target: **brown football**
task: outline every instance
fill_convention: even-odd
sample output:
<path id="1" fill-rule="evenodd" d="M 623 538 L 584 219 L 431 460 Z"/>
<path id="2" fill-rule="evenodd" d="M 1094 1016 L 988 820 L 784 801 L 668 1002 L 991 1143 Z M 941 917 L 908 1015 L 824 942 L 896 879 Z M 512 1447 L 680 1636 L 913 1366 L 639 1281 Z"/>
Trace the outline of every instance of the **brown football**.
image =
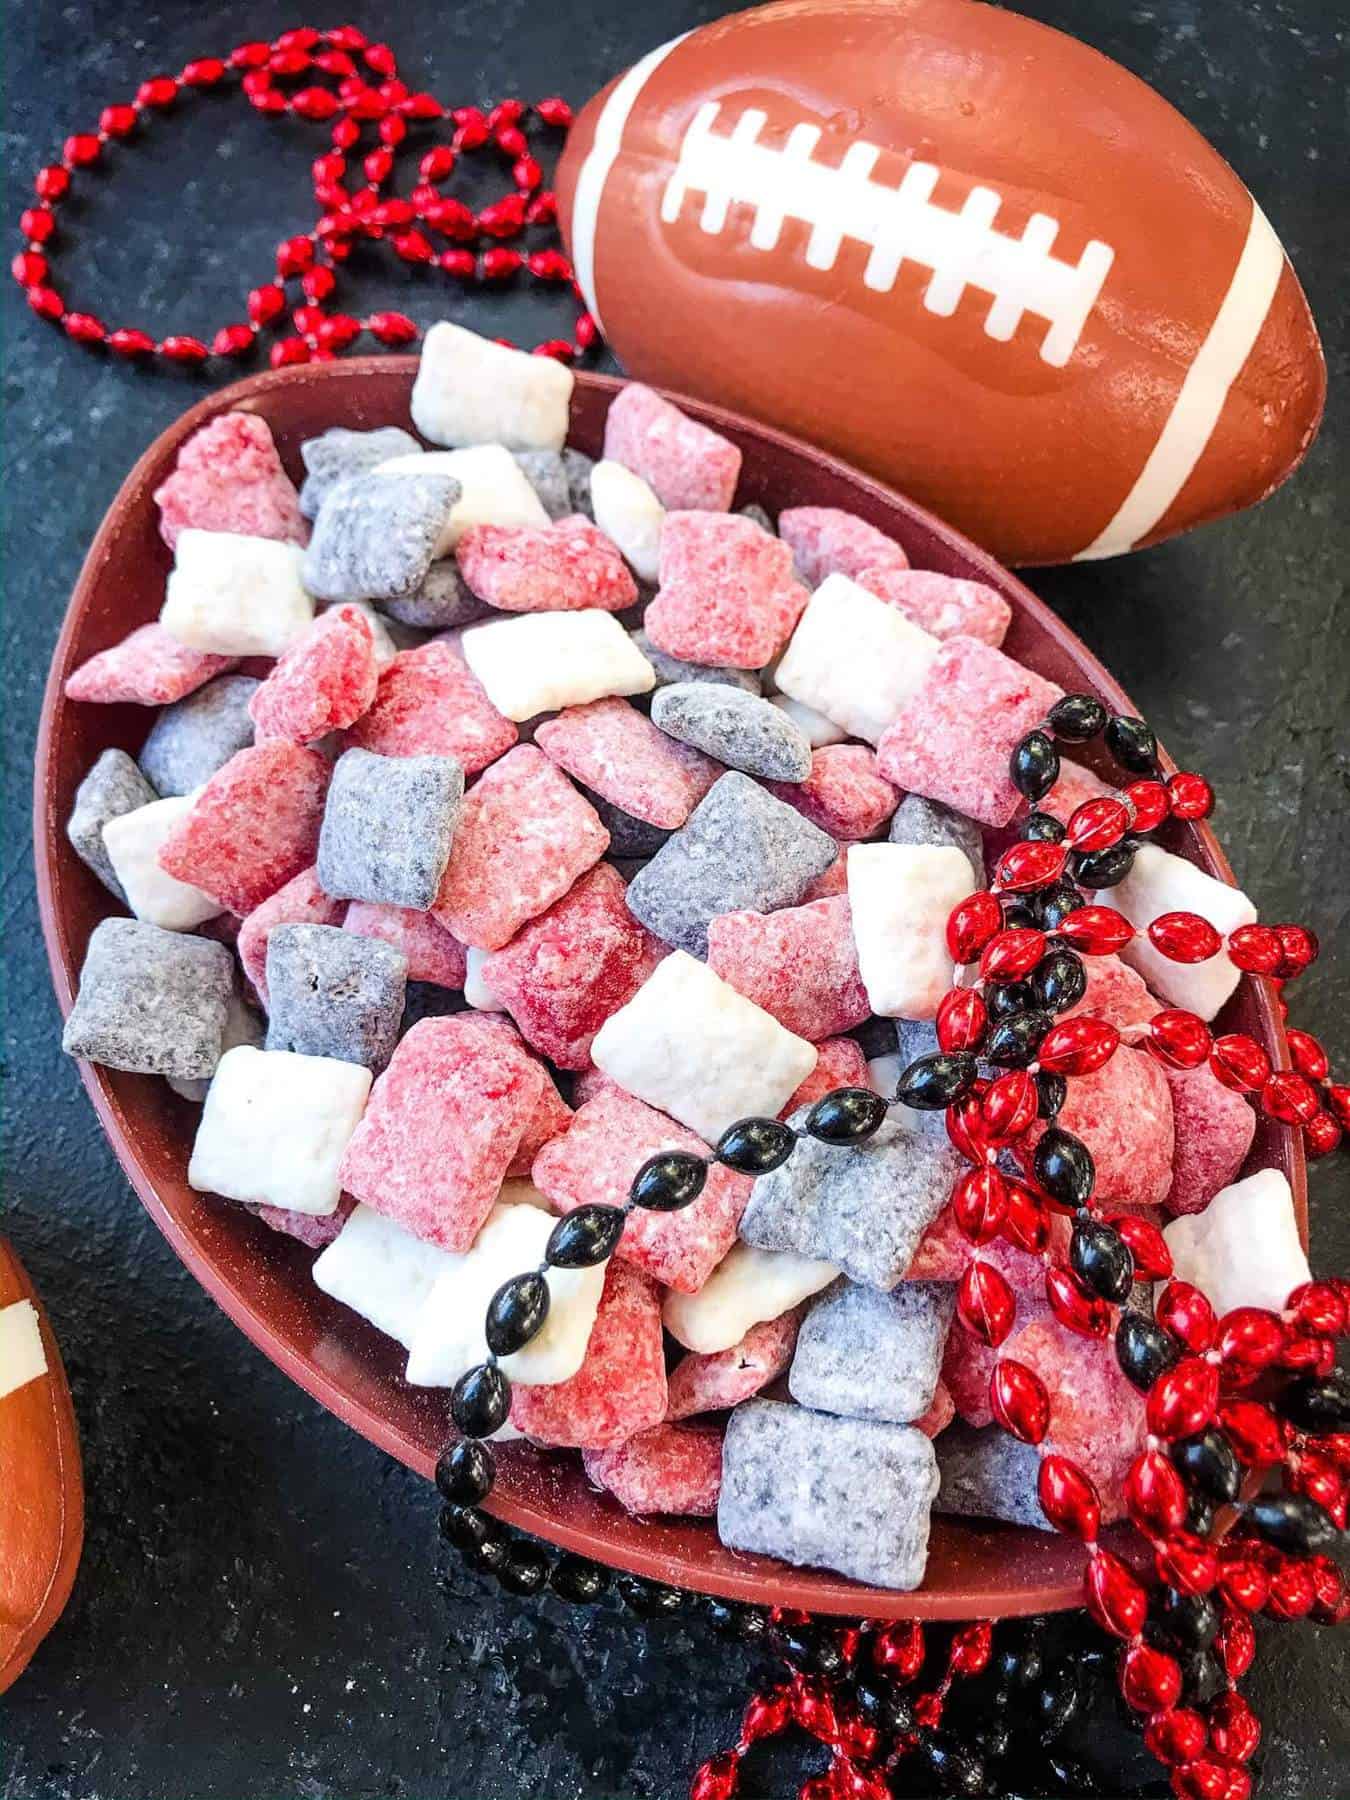
<path id="1" fill-rule="evenodd" d="M 70 1392 L 51 1326 L 24 1269 L 9 1244 L 0 1237 L 0 1693 L 17 1678 L 66 1605 L 78 1566 L 83 1538 L 83 1492 L 80 1453 Z"/>
<path id="2" fill-rule="evenodd" d="M 718 20 L 656 49 L 598 94 L 579 115 L 558 171 L 560 213 L 580 287 L 629 375 L 712 399 L 825 446 L 921 501 L 1011 564 L 1102 557 L 1153 542 L 1260 500 L 1294 469 L 1318 428 L 1326 380 L 1319 340 L 1300 286 L 1271 226 L 1241 181 L 1199 133 L 1145 83 L 1081 42 L 1019 15 L 967 0 L 786 0 Z"/>

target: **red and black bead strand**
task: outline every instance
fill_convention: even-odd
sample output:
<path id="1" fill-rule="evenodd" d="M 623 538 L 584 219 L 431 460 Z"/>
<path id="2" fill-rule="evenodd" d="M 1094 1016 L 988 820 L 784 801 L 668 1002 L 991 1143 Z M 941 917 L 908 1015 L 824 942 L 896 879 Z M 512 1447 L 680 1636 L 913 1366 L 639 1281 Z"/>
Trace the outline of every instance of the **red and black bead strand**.
<path id="1" fill-rule="evenodd" d="M 572 109 L 559 97 L 448 110 L 431 93 L 411 90 L 399 77 L 394 51 L 348 24 L 323 32 L 307 27 L 236 46 L 226 57 L 192 58 L 177 76 L 159 75 L 142 83 L 132 101 L 104 108 L 96 130 L 67 137 L 59 160 L 38 171 L 34 202 L 19 219 L 25 245 L 10 266 L 34 313 L 63 328 L 72 340 L 130 359 L 157 357 L 179 365 L 200 366 L 212 358 L 232 363 L 252 354 L 263 331 L 288 321 L 292 332 L 272 343 L 268 358 L 274 367 L 329 360 L 355 347 L 364 335 L 389 348 L 413 344 L 421 331 L 407 314 L 385 310 L 360 318 L 335 310 L 341 267 L 359 241 L 386 241 L 403 263 L 437 269 L 451 279 L 499 285 L 523 273 L 542 284 L 569 287 L 581 306 L 570 338 L 548 338 L 535 351 L 569 362 L 598 343 L 598 332 L 556 237 L 556 204 L 525 131 L 532 119 L 551 131 L 566 132 Z M 331 149 L 311 164 L 318 216 L 311 230 L 290 236 L 277 246 L 274 279 L 248 292 L 245 319 L 224 325 L 207 340 L 179 332 L 156 339 L 138 326 L 109 327 L 95 313 L 70 309 L 54 281 L 50 258 L 58 236 L 58 212 L 80 172 L 105 164 L 110 145 L 129 146 L 149 124 L 195 93 L 219 90 L 229 83 L 259 113 L 329 126 Z M 440 190 L 464 155 L 483 150 L 508 162 L 512 185 L 507 194 L 475 211 Z M 452 140 L 427 147 L 418 161 L 418 181 L 405 199 L 389 192 L 398 161 L 418 128 L 448 120 L 453 126 Z M 549 238 L 525 252 L 510 245 L 530 229 Z M 364 142 L 358 188 L 343 185 Z M 293 306 L 285 284 L 297 282 L 301 297 Z"/>

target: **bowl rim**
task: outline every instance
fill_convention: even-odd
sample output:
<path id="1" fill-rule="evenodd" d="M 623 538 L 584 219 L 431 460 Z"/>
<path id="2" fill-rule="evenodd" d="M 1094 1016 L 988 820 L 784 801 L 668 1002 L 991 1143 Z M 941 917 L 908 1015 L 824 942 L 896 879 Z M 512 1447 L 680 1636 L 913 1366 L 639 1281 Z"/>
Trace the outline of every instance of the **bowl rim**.
<path id="1" fill-rule="evenodd" d="M 334 414 L 339 416 L 341 386 L 374 375 L 411 377 L 420 362 L 416 356 L 366 356 L 260 372 L 210 392 L 158 433 L 120 485 L 82 562 L 53 650 L 42 701 L 34 759 L 33 845 L 39 913 L 54 989 L 64 1019 L 71 1009 L 81 956 L 67 940 L 56 896 L 56 858 L 66 837 L 52 806 L 54 756 L 73 646 L 112 542 L 164 459 L 209 419 L 281 389 L 321 384 L 334 390 Z M 162 1201 L 132 1142 L 123 1110 L 98 1066 L 77 1058 L 81 1077 L 123 1172 L 154 1222 L 196 1281 L 276 1367 L 345 1424 L 414 1471 L 430 1477 L 433 1461 L 405 1434 L 347 1394 L 338 1382 L 297 1351 L 218 1263 L 208 1258 Z M 1112 709 L 1134 712 L 1128 695 L 1085 643 L 1052 609 L 994 557 L 918 503 L 813 445 L 727 409 L 663 387 L 657 390 L 703 424 L 759 439 L 843 480 L 889 507 L 899 504 L 908 516 L 1026 612 L 1038 630 L 1091 671 L 1093 683 Z M 814 1611 L 858 1616 L 866 1599 L 873 1617 L 946 1619 L 1011 1616 L 1071 1609 L 1081 1604 L 1081 1581 L 1049 1577 L 1008 1597 L 990 1588 L 960 1597 L 917 1590 L 892 1595 L 831 1573 L 808 1602 Z M 613 1568 L 650 1576 L 658 1553 L 645 1558 L 560 1513 L 548 1515 L 546 1531 L 536 1508 L 498 1489 L 486 1509 L 503 1520 Z M 1277 1067 L 1289 1067 L 1289 1052 L 1271 983 L 1254 978 L 1262 1029 Z M 1306 1161 L 1300 1139 L 1290 1140 L 1289 1175 L 1300 1236 L 1307 1243 Z M 715 1575 L 699 1591 L 763 1603 L 759 1578 Z M 1233 871 L 1207 821 L 1190 825 L 1218 876 L 1234 884 Z M 629 383 L 620 377 L 577 370 L 578 387 L 611 398 Z M 780 1562 L 784 1585 L 805 1573 Z M 1159 757 L 1166 773 L 1178 767 L 1161 745 Z"/>

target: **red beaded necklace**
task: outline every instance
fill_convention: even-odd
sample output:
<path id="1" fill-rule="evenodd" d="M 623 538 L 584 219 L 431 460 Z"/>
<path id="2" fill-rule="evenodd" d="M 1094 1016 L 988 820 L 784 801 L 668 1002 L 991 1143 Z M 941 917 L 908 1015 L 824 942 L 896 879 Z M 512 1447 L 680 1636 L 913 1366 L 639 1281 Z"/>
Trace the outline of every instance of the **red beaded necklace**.
<path id="1" fill-rule="evenodd" d="M 288 309 L 291 334 L 277 337 L 267 353 L 272 367 L 331 360 L 368 335 L 383 346 L 415 343 L 420 327 L 402 312 L 380 311 L 361 319 L 336 309 L 341 267 L 358 241 L 386 241 L 403 262 L 440 271 L 456 281 L 502 284 L 523 273 L 543 285 L 569 288 L 581 305 L 569 338 L 551 338 L 535 346 L 535 352 L 569 361 L 597 344 L 599 334 L 557 240 L 555 202 L 526 133 L 531 118 L 552 131 L 566 132 L 572 109 L 558 97 L 448 110 L 430 93 L 411 90 L 399 79 L 394 51 L 349 24 L 323 32 L 310 28 L 289 29 L 273 41 L 240 43 L 226 57 L 193 58 L 177 76 L 156 76 L 140 84 L 133 101 L 104 108 L 96 131 L 68 136 L 60 160 L 40 169 L 34 183 L 36 201 L 19 220 L 26 247 L 13 258 L 12 273 L 36 315 L 62 327 L 71 339 L 128 358 L 160 357 L 183 366 L 246 358 L 267 329 L 283 330 Z M 110 144 L 126 144 L 185 97 L 233 81 L 254 110 L 329 126 L 332 148 L 311 164 L 318 216 L 311 230 L 282 240 L 276 250 L 276 279 L 249 291 L 245 319 L 221 326 L 208 341 L 172 332 L 158 339 L 137 326 L 110 326 L 92 312 L 71 309 L 55 284 L 49 256 L 58 231 L 58 212 L 78 173 L 103 162 Z M 510 166 L 511 190 L 476 211 L 441 190 L 464 156 L 483 149 Z M 405 199 L 390 192 L 397 163 L 416 128 L 448 119 L 454 124 L 451 140 L 426 147 L 417 162 L 418 180 Z M 535 233 L 533 249 L 510 247 L 528 231 Z M 345 186 L 357 157 L 362 186 Z M 290 280 L 299 284 L 298 303 L 286 290 Z"/>

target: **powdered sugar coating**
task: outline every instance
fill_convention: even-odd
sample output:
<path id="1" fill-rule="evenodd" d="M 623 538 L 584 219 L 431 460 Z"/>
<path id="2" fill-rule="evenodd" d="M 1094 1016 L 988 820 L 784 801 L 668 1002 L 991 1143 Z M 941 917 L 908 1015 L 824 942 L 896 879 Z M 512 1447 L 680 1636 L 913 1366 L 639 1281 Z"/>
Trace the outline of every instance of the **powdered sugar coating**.
<path id="1" fill-rule="evenodd" d="M 341 919 L 342 929 L 362 937 L 379 940 L 400 951 L 407 961 L 407 979 L 432 983 L 453 990 L 463 990 L 466 968 L 465 947 L 426 912 L 396 905 L 352 900 Z"/>
<path id="2" fill-rule="evenodd" d="M 675 742 L 625 699 L 613 697 L 570 708 L 538 725 L 533 742 L 574 778 L 632 817 L 668 831 L 682 825 L 722 771 L 719 765 L 698 751 Z"/>
<path id="3" fill-rule="evenodd" d="M 807 592 L 794 577 L 789 547 L 749 520 L 729 514 L 703 511 L 672 511 L 666 516 L 660 542 L 659 588 L 644 617 L 644 629 L 655 645 L 675 657 L 707 665 L 761 670 L 783 648 L 807 602 Z"/>
<path id="4" fill-rule="evenodd" d="M 255 743 L 255 730 L 250 708 L 261 684 L 252 677 L 231 673 L 214 679 L 184 699 L 165 708 L 155 721 L 142 746 L 139 759 L 142 770 L 160 796 L 189 794 L 201 786 L 238 751 Z"/>
<path id="5" fill-rule="evenodd" d="M 748 774 L 788 784 L 802 783 L 812 771 L 811 747 L 802 729 L 769 701 L 735 687 L 703 682 L 669 684 L 657 690 L 652 701 L 651 720 L 663 733 Z"/>
<path id="6" fill-rule="evenodd" d="M 306 469 L 306 478 L 299 493 L 299 508 L 304 517 L 311 520 L 315 518 L 324 499 L 333 486 L 346 477 L 369 472 L 390 458 L 419 454 L 422 449 L 413 435 L 396 426 L 362 430 L 333 427 L 300 445 L 300 455 Z"/>
<path id="7" fill-rule="evenodd" d="M 1174 1216 L 1202 1212 L 1218 1192 L 1234 1181 L 1250 1150 L 1256 1131 L 1256 1110 L 1248 1099 L 1221 1083 L 1206 1064 L 1195 1070 L 1162 1070 L 1171 1094 L 1175 1132 L 1175 1148 L 1171 1186 L 1163 1202 Z"/>
<path id="8" fill-rule="evenodd" d="M 311 864 L 299 872 L 249 912 L 240 925 L 237 941 L 237 949 L 242 969 L 263 1003 L 267 1005 L 266 962 L 268 937 L 276 926 L 288 923 L 307 923 L 333 926 L 342 923 L 345 902 L 330 897 L 319 885 L 316 867 Z"/>
<path id="9" fill-rule="evenodd" d="M 584 1450 L 581 1457 L 588 1478 L 614 1496 L 627 1511 L 636 1515 L 713 1516 L 721 1484 L 721 1433 L 707 1428 L 690 1429 L 663 1423 L 639 1433 L 616 1447 Z"/>
<path id="10" fill-rule="evenodd" d="M 840 1087 L 869 1085 L 868 1065 L 862 1048 L 853 1037 L 828 1038 L 817 1044 L 817 1063 L 780 1111 L 779 1117 L 786 1119 L 801 1108 L 808 1107 L 825 1094 Z"/>
<path id="11" fill-rule="evenodd" d="M 836 1415 L 909 1423 L 921 1418 L 933 1402 L 954 1309 L 954 1289 L 945 1285 L 908 1282 L 887 1293 L 846 1281 L 838 1283 L 812 1304 L 801 1330 L 788 1379 L 789 1392 L 799 1404 Z"/>
<path id="12" fill-rule="evenodd" d="M 809 772 L 801 782 L 767 782 L 768 790 L 797 809 L 803 816 L 836 839 L 846 841 L 863 840 L 876 836 L 901 800 L 897 789 L 879 775 L 875 754 L 865 745 L 839 743 L 818 748 L 811 753 Z"/>
<path id="13" fill-rule="evenodd" d="M 838 572 L 856 580 L 868 569 L 908 570 L 909 564 L 904 550 L 885 534 L 855 514 L 833 507 L 806 506 L 784 509 L 778 517 L 778 535 L 790 546 L 799 576 L 808 587 L 815 588 L 830 575 Z"/>
<path id="14" fill-rule="evenodd" d="M 137 628 L 116 644 L 88 659 L 68 677 L 63 688 L 67 699 L 107 704 L 125 703 L 160 706 L 180 700 L 214 677 L 237 667 L 239 658 L 194 649 L 171 635 L 160 623 L 154 622 Z"/>
<path id="15" fill-rule="evenodd" d="M 303 545 L 309 537 L 296 489 L 284 470 L 267 422 L 257 415 L 238 411 L 221 414 L 198 429 L 180 448 L 174 469 L 152 496 L 160 511 L 160 535 L 172 549 L 181 531 L 188 528 L 239 533 Z"/>
<path id="16" fill-rule="evenodd" d="M 1162 1070 L 1147 1052 L 1122 1045 L 1108 1063 L 1095 1073 L 1073 1077 L 1055 1124 L 1082 1139 L 1092 1154 L 1096 1173 L 1094 1198 L 1100 1205 L 1153 1206 L 1162 1205 L 1172 1185 L 1174 1130 L 1171 1095 Z M 1028 1158 L 1046 1127 L 1038 1123 L 1022 1142 Z"/>
<path id="17" fill-rule="evenodd" d="M 630 382 L 613 400 L 606 418 L 603 458 L 623 465 L 646 481 L 665 508 L 725 512 L 732 506 L 741 466 L 741 451 L 726 438 L 693 420 L 649 387 Z"/>
<path id="18" fill-rule="evenodd" d="M 114 871 L 102 834 L 105 823 L 155 802 L 157 794 L 133 759 L 123 750 L 111 747 L 102 753 L 79 784 L 66 829 L 72 847 L 108 890 L 125 903 L 126 894 Z"/>
<path id="19" fill-rule="evenodd" d="M 460 538 L 456 552 L 459 569 L 471 592 L 498 610 L 517 613 L 595 609 L 618 613 L 637 601 L 637 584 L 615 546 L 586 518 L 573 515 L 538 529 L 485 524 L 470 527 Z"/>
<path id="20" fill-rule="evenodd" d="M 1011 621 L 1012 608 L 1000 594 L 986 584 L 933 572 L 886 566 L 871 566 L 857 572 L 858 583 L 903 612 L 909 619 L 940 641 L 957 635 L 974 638 L 995 648 L 1001 646 Z"/>
<path id="21" fill-rule="evenodd" d="M 509 751 L 518 740 L 517 728 L 494 708 L 464 659 L 446 642 L 436 641 L 399 653 L 380 674 L 375 698 L 368 711 L 350 728 L 349 743 L 388 756 L 442 755 L 454 757 L 470 777 Z"/>
<path id="22" fill-rule="evenodd" d="M 463 770 L 452 756 L 385 757 L 357 747 L 339 756 L 329 787 L 317 852 L 318 876 L 325 890 L 336 898 L 364 900 L 427 911 L 436 899 L 451 850 L 464 789 Z"/>
<path id="23" fill-rule="evenodd" d="M 249 701 L 248 710 L 260 739 L 281 738 L 303 744 L 353 724 L 370 708 L 377 691 L 379 675 L 373 630 L 363 611 L 352 605 L 339 605 L 321 614 L 307 632 L 287 650 Z"/>
<path id="24" fill-rule="evenodd" d="M 687 1353 L 669 1373 L 667 1418 L 672 1421 L 734 1406 L 754 1395 L 785 1371 L 790 1363 L 805 1309 L 799 1305 L 773 1319 L 754 1324 L 734 1346 L 712 1354 Z"/>
<path id="25" fill-rule="evenodd" d="M 708 967 L 796 1035 L 812 1040 L 834 1037 L 863 1022 L 871 1010 L 859 971 L 848 898 L 841 896 L 767 914 L 742 910 L 713 918 L 708 929 Z"/>

